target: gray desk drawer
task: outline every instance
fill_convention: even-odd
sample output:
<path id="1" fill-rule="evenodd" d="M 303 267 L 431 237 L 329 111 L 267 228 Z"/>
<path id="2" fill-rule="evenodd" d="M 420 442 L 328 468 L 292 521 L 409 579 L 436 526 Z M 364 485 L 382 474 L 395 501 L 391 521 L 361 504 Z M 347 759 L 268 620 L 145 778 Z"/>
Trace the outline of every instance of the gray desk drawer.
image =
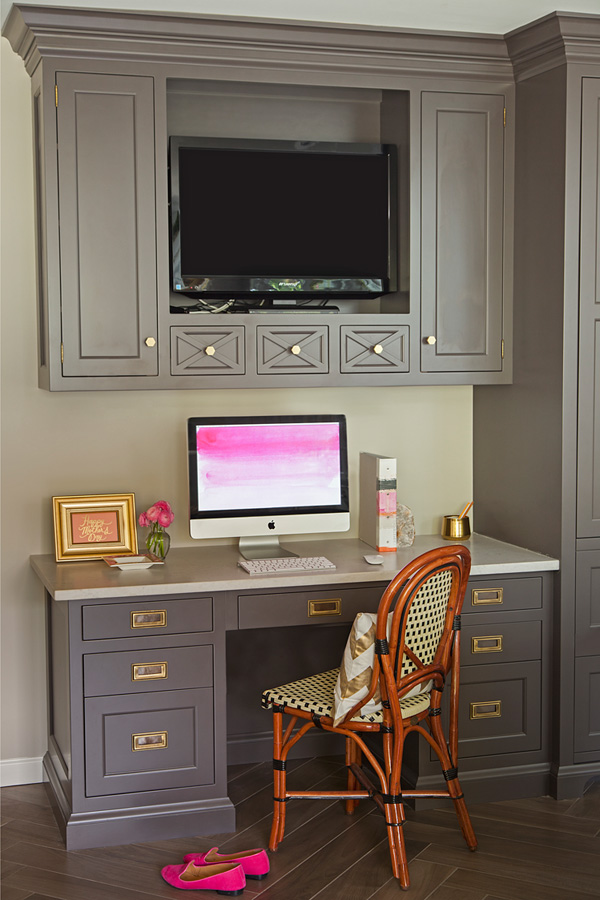
<path id="1" fill-rule="evenodd" d="M 210 632 L 213 628 L 213 602 L 211 597 L 164 600 L 151 598 L 140 602 L 129 602 L 107 603 L 82 607 L 82 616 L 83 640 L 97 640 L 128 637 L 140 637 L 164 634 L 199 632 Z"/>
<path id="2" fill-rule="evenodd" d="M 153 693 L 89 698 L 85 700 L 86 766 L 86 796 L 94 796 L 210 784 L 215 782 L 214 758 L 213 691 L 211 687 L 185 691 L 158 691 Z"/>
<path id="3" fill-rule="evenodd" d="M 344 622 L 352 622 L 358 612 L 376 612 L 383 592 L 382 587 L 367 587 L 352 589 L 338 589 L 334 587 L 315 591 L 246 594 L 238 596 L 238 606 L 239 628 L 243 629 L 312 624 L 322 624 Z"/>
<path id="4" fill-rule="evenodd" d="M 542 604 L 542 579 L 538 577 L 528 577 L 512 579 L 505 579 L 501 577 L 497 579 L 470 579 L 468 584 L 463 607 L 463 613 L 490 612 L 509 610 L 541 608 Z"/>
<path id="5" fill-rule="evenodd" d="M 212 645 L 193 647 L 162 648 L 149 650 L 87 654 L 83 656 L 84 674 L 84 695 L 88 697 L 139 692 L 169 690 L 196 687 L 210 687 L 213 683 L 213 660 Z"/>
<path id="6" fill-rule="evenodd" d="M 476 757 L 539 749 L 541 742 L 541 682 L 539 661 L 465 668 L 461 673 L 459 708 L 459 757 Z"/>
<path id="7" fill-rule="evenodd" d="M 542 650 L 542 625 L 541 621 L 503 622 L 500 616 L 497 622 L 480 625 L 463 625 L 461 632 L 460 653 L 461 666 L 480 665 L 527 660 L 540 660 Z"/>

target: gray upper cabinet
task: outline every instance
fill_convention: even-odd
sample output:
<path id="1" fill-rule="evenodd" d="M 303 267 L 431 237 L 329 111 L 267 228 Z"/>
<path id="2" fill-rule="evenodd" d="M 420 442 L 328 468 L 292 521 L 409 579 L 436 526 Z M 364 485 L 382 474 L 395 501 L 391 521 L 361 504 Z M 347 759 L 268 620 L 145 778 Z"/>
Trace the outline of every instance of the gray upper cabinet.
<path id="1" fill-rule="evenodd" d="M 584 78 L 583 83 L 582 135 L 582 183 L 586 186 L 581 195 L 580 284 L 580 343 L 578 477 L 577 534 L 579 538 L 600 537 L 600 417 L 600 178 L 600 78 Z"/>
<path id="2" fill-rule="evenodd" d="M 421 312 L 422 332 L 421 364 L 423 372 L 457 372 L 502 371 L 503 309 L 504 153 L 504 95 L 424 92 L 422 96 L 422 244 L 421 248 L 422 282 Z"/>
<path id="3" fill-rule="evenodd" d="M 59 391 L 287 387 L 506 384 L 511 378 L 510 358 L 502 359 L 502 340 L 511 329 L 511 276 L 504 234 L 510 227 L 512 141 L 504 138 L 503 109 L 513 111 L 514 75 L 504 38 L 309 25 L 144 13 L 136 14 L 14 5 L 3 30 L 32 77 L 35 128 L 38 260 L 39 385 Z M 219 305 L 201 317 L 186 313 L 181 292 L 171 292 L 168 154 L 169 138 L 175 135 L 396 145 L 398 231 L 389 255 L 399 260 L 397 284 L 384 296 L 334 298 L 327 312 L 298 308 L 293 317 L 266 307 L 259 317 Z M 156 34 L 170 33 L 168 44 L 156 43 Z"/>
<path id="4" fill-rule="evenodd" d="M 153 79 L 146 77 L 59 72 L 57 76 L 57 111 L 62 349 L 62 376 L 91 376 L 156 375 L 158 371 L 155 215 L 154 115 Z"/>

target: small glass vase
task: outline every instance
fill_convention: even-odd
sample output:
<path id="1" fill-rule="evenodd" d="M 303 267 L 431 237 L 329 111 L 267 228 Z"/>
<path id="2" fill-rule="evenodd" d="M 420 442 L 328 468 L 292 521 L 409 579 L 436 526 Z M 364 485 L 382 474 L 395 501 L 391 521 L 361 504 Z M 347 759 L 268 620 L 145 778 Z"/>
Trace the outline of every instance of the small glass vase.
<path id="1" fill-rule="evenodd" d="M 169 552 L 171 539 L 169 533 L 161 526 L 156 522 L 151 525 L 146 541 L 146 546 L 149 551 L 163 561 Z"/>

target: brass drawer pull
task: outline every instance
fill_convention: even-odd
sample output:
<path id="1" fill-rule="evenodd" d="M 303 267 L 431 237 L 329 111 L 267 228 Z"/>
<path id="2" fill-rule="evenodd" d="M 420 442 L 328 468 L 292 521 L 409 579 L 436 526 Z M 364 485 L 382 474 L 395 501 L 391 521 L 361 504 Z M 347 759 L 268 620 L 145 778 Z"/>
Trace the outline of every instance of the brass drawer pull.
<path id="1" fill-rule="evenodd" d="M 167 614 L 166 610 L 158 610 L 154 611 L 131 612 L 131 629 L 143 628 L 166 627 L 167 621 Z"/>
<path id="2" fill-rule="evenodd" d="M 138 681 L 164 679 L 168 678 L 168 666 L 166 661 L 164 662 L 141 664 L 132 664 L 131 668 L 132 672 L 132 681 Z"/>
<path id="3" fill-rule="evenodd" d="M 372 351 L 374 354 L 379 355 L 383 352 L 383 347 L 381 344 L 377 344 L 373 346 Z"/>
<path id="4" fill-rule="evenodd" d="M 293 345 L 290 349 L 291 353 L 294 355 L 300 355 L 302 351 L 301 352 L 301 347 L 298 345 Z"/>
<path id="5" fill-rule="evenodd" d="M 503 635 L 495 635 L 493 636 L 481 636 L 472 638 L 472 654 L 478 653 L 501 652 L 503 648 Z"/>
<path id="6" fill-rule="evenodd" d="M 342 609 L 342 598 L 331 598 L 333 599 L 313 600 L 308 600 L 308 616 L 310 617 L 332 615 L 341 615 Z"/>
<path id="7" fill-rule="evenodd" d="M 485 605 L 496 605 L 503 604 L 503 588 L 499 588 L 495 589 L 474 589 L 473 588 L 471 606 Z"/>
<path id="8" fill-rule="evenodd" d="M 160 732 L 132 734 L 132 751 L 138 751 L 152 749 L 165 749 L 168 745 L 168 735 L 167 731 Z"/>
<path id="9" fill-rule="evenodd" d="M 495 701 L 488 701 L 470 702 L 470 720 L 498 717 L 501 717 L 501 700 Z"/>

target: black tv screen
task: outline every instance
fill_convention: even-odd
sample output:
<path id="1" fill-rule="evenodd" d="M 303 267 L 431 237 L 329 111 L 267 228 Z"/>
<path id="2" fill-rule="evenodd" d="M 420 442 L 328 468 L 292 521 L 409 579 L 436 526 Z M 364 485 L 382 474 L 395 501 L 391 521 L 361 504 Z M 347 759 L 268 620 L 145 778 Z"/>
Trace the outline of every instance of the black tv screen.
<path id="1" fill-rule="evenodd" d="M 395 157 L 394 148 L 386 145 L 230 140 L 171 137 L 170 168 L 173 290 L 212 297 L 255 298 L 279 294 L 302 296 L 371 296 L 388 292 L 395 287 Z"/>

